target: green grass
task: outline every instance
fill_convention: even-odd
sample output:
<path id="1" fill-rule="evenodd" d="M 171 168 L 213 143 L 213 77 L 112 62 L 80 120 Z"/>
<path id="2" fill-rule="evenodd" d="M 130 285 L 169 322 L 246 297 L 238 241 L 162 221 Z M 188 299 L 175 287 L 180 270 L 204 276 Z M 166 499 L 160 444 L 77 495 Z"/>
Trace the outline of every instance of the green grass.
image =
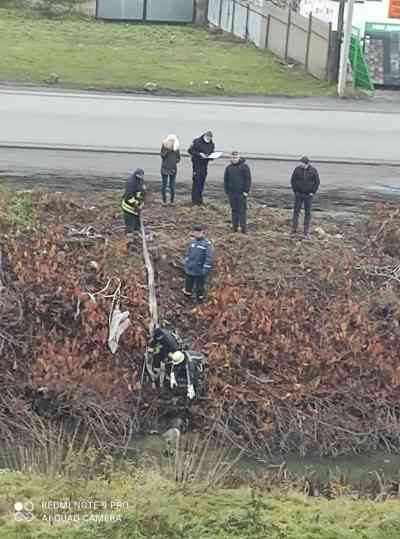
<path id="1" fill-rule="evenodd" d="M 223 489 L 202 493 L 200 488 L 186 486 L 185 489 L 153 472 L 134 469 L 130 472 L 116 474 L 108 481 L 100 479 L 87 482 L 71 481 L 62 478 L 52 479 L 12 472 L 0 473 L 0 539 L 138 539 L 142 538 L 165 539 L 171 538 L 200 539 L 210 538 L 215 539 L 352 539 L 393 539 L 400 536 L 400 505 L 398 500 L 376 503 L 365 500 L 341 499 L 330 501 L 307 497 L 293 493 L 259 494 L 249 488 Z M 108 508 L 101 513 L 121 514 L 121 521 L 112 523 L 101 523 L 50 524 L 42 518 L 51 511 L 42 508 L 42 502 L 65 500 L 77 501 L 84 500 L 108 503 Z M 35 521 L 28 523 L 15 522 L 13 507 L 16 501 L 25 502 L 29 500 L 34 503 Z M 120 501 L 127 505 L 126 509 L 110 511 L 110 501 Z M 69 513 L 79 514 L 81 519 L 89 512 L 76 510 Z M 61 511 L 52 511 L 53 516 L 56 512 L 66 514 Z"/>
<path id="2" fill-rule="evenodd" d="M 300 70 L 289 71 L 267 52 L 258 50 L 253 46 L 213 40 L 205 30 L 193 27 L 105 23 L 97 21 L 81 20 L 48 20 L 31 11 L 0 8 L 0 80 L 44 84 L 53 72 L 59 76 L 58 85 L 63 87 L 126 90 L 142 90 L 145 82 L 154 82 L 164 91 L 201 95 L 283 95 L 298 96 L 327 95 L 333 93 L 332 86 L 305 74 Z M 224 90 L 215 89 L 218 84 L 223 84 Z"/>
<path id="3" fill-rule="evenodd" d="M 32 193 L 20 191 L 18 192 L 12 191 L 0 184 L 0 226 L 5 225 L 13 227 L 18 230 L 23 231 L 29 231 L 35 226 L 36 220 L 36 215 L 31 196 Z"/>

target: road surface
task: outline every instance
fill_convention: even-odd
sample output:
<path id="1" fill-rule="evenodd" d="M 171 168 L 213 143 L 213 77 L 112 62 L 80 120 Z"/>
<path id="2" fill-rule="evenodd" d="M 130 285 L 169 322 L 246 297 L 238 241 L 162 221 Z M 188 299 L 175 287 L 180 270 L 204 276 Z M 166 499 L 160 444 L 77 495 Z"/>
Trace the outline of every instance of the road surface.
<path id="1" fill-rule="evenodd" d="M 399 147 L 400 133 L 400 108 L 390 103 L 378 108 L 368 103 L 345 102 L 342 106 L 337 101 L 287 100 L 272 100 L 268 102 L 200 99 L 187 99 L 70 92 L 60 91 L 56 92 L 3 88 L 0 92 L 0 145 L 14 147 L 90 148 L 106 151 L 158 152 L 161 138 L 172 131 L 181 138 L 183 150 L 187 148 L 194 137 L 210 128 L 214 131 L 218 150 L 227 151 L 238 149 L 248 156 L 271 157 L 291 159 L 307 154 L 315 160 L 400 163 Z"/>

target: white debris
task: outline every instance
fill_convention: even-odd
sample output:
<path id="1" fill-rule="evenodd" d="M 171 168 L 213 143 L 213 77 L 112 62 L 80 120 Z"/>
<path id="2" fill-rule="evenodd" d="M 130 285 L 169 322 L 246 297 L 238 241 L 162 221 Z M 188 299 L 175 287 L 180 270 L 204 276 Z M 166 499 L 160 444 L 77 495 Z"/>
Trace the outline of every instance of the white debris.
<path id="1" fill-rule="evenodd" d="M 109 336 L 108 343 L 110 350 L 113 354 L 117 351 L 120 337 L 130 325 L 129 315 L 129 311 L 121 312 L 118 306 L 114 309 L 109 326 Z"/>

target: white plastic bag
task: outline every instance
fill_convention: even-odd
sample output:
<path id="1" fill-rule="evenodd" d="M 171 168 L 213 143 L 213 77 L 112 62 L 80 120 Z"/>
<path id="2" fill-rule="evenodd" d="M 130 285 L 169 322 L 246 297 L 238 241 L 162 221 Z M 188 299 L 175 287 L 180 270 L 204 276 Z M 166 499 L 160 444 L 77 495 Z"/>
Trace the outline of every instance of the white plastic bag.
<path id="1" fill-rule="evenodd" d="M 109 326 L 109 334 L 108 345 L 110 350 L 113 354 L 117 351 L 120 337 L 129 326 L 131 322 L 130 323 L 129 316 L 129 311 L 121 312 L 118 306 L 114 310 L 112 314 Z"/>

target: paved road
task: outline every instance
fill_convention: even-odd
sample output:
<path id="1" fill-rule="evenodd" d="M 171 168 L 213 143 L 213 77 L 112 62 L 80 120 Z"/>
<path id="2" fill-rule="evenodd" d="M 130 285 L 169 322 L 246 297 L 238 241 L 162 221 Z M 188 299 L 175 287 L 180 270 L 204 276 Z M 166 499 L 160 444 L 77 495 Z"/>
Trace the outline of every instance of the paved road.
<path id="1" fill-rule="evenodd" d="M 197 100 L 87 93 L 4 89 L 0 89 L 0 145 L 19 146 L 46 146 L 64 148 L 92 148 L 108 150 L 158 152 L 160 139 L 168 132 L 178 133 L 185 149 L 194 136 L 209 128 L 215 132 L 218 150 L 227 151 L 237 148 L 249 156 L 296 158 L 303 153 L 316 159 L 337 160 L 383 161 L 399 163 L 400 111 L 398 106 L 390 103 L 377 108 L 368 104 L 352 106 L 350 101 L 341 105 L 337 101 L 305 100 L 272 100 L 268 102 Z"/>
<path id="2" fill-rule="evenodd" d="M 91 190 L 122 190 L 128 172 L 139 166 L 145 169 L 147 183 L 150 189 L 159 190 L 160 182 L 160 160 L 158 156 L 68 151 L 58 151 L 23 149 L 0 149 L 0 180 L 20 188 L 31 188 L 35 186 L 44 186 L 51 189 L 87 192 Z M 318 167 L 321 177 L 321 195 L 330 198 L 334 195 L 345 201 L 350 198 L 357 203 L 357 198 L 374 195 L 397 198 L 400 193 L 400 171 L 398 167 L 320 163 Z M 291 198 L 289 179 L 294 166 L 294 162 L 282 161 L 267 161 L 249 159 L 253 175 L 253 191 L 266 198 L 280 196 Z M 223 172 L 228 160 L 222 159 L 210 165 L 206 190 L 218 196 L 223 194 Z M 179 190 L 187 192 L 191 185 L 191 164 L 189 158 L 184 158 L 180 166 L 177 184 Z"/>

